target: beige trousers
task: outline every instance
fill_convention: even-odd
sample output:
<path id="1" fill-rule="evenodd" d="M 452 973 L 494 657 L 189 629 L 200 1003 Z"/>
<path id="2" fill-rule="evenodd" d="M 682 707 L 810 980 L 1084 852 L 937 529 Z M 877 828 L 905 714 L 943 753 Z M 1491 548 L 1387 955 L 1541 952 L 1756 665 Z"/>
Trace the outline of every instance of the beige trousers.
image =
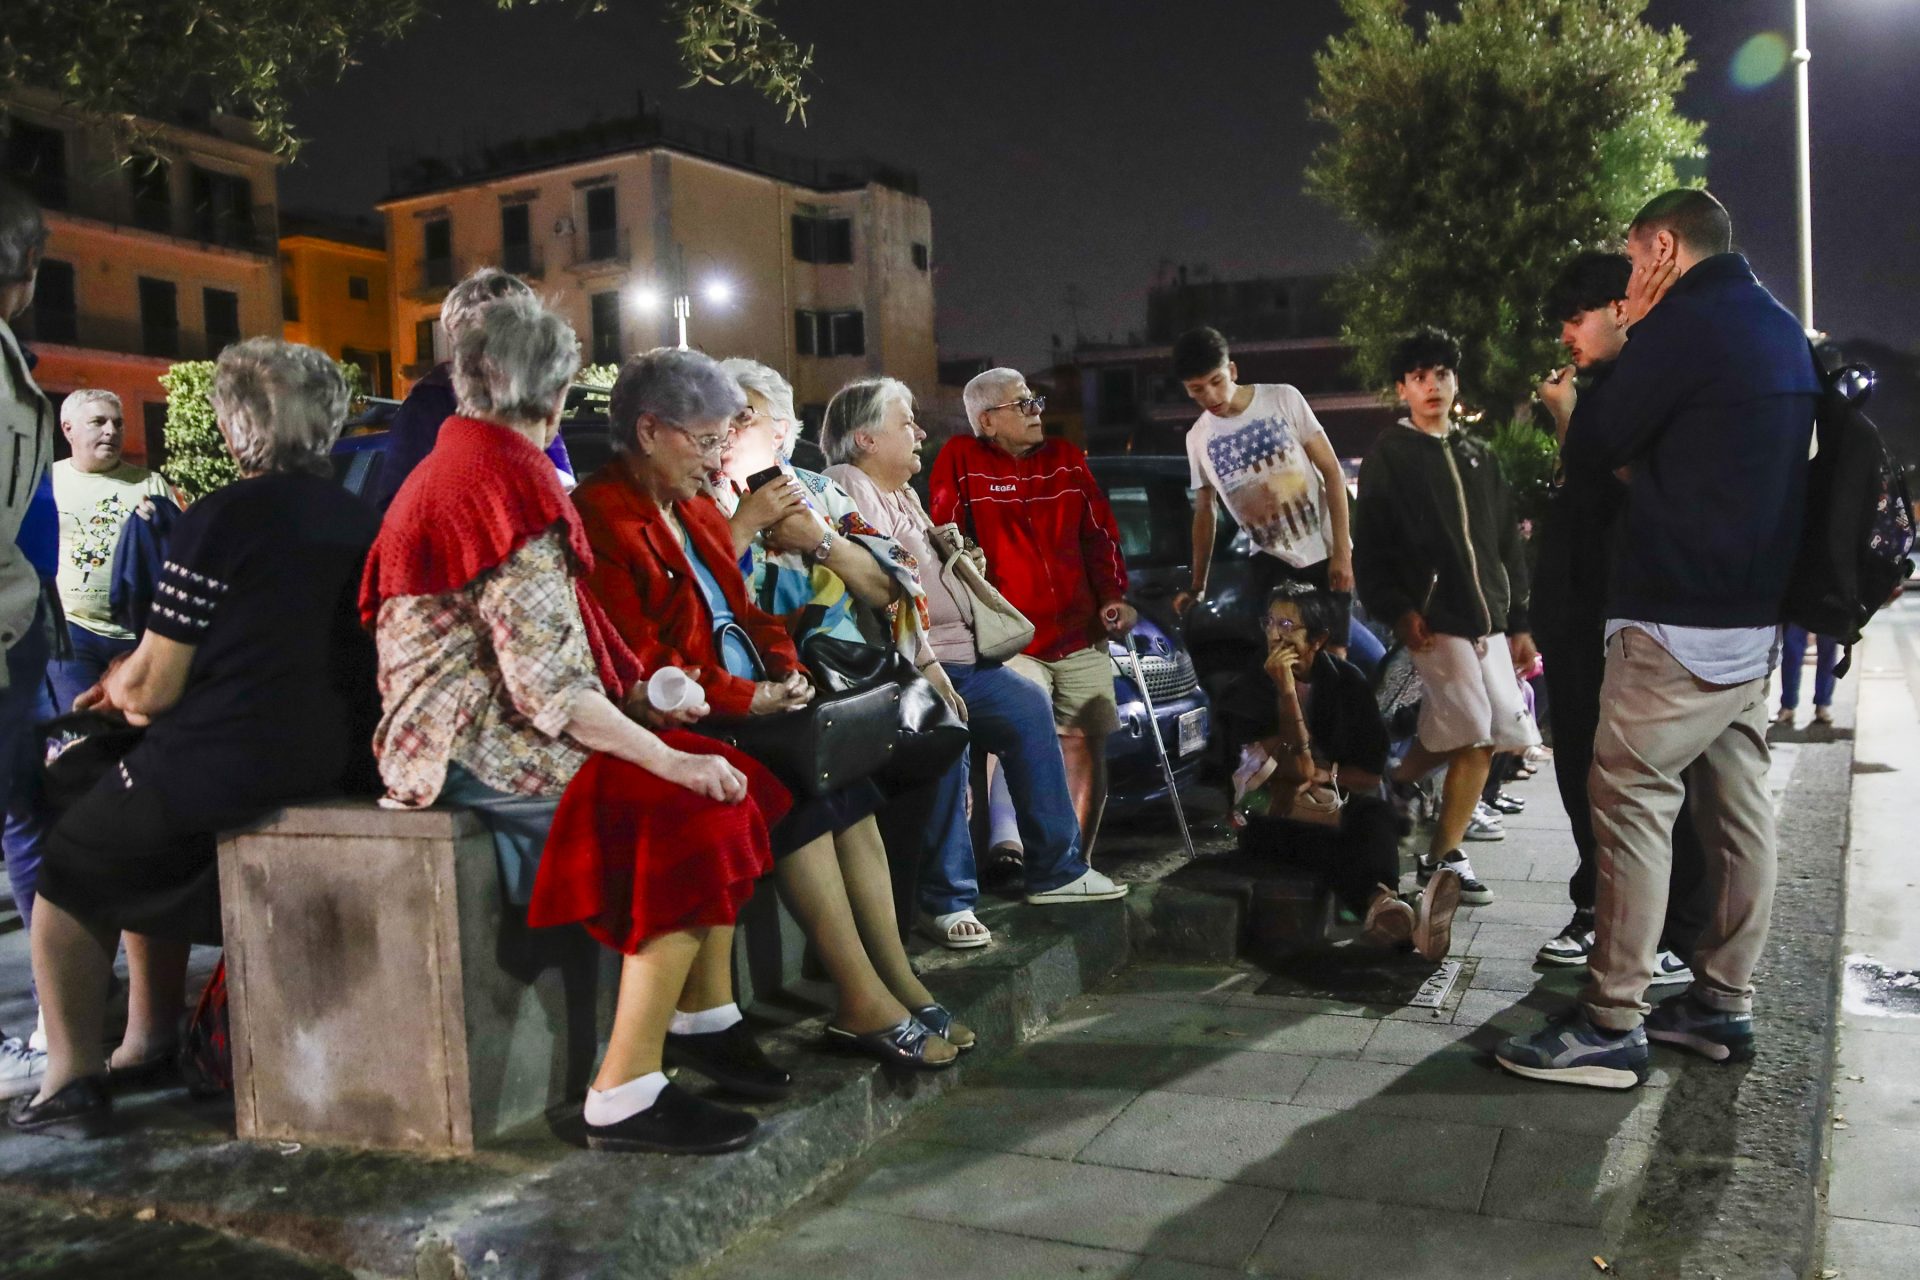
<path id="1" fill-rule="evenodd" d="M 1627 627 L 1608 641 L 1594 758 L 1588 784 L 1598 848 L 1595 940 L 1583 1002 L 1596 1026 L 1630 1031 L 1649 1010 L 1643 998 L 1652 976 L 1665 914 L 1672 859 L 1671 834 L 1685 795 L 1692 793 L 1693 817 L 1704 853 L 1712 913 L 1692 961 L 1695 996 L 1709 1006 L 1734 1013 L 1752 1010 L 1752 975 L 1766 939 L 1776 875 L 1775 829 L 1767 787 L 1770 753 L 1764 734 L 1767 719 L 1763 678 L 1728 686 L 1708 684 L 1691 674 L 1645 632 Z"/>

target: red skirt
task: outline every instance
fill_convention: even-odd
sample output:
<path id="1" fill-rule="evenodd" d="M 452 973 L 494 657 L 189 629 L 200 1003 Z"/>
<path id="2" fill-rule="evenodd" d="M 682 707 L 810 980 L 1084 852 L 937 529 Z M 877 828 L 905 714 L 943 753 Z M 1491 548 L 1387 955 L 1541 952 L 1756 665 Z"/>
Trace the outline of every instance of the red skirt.
<path id="1" fill-rule="evenodd" d="M 792 797 L 761 764 L 705 736 L 675 729 L 661 735 L 670 746 L 690 753 L 723 755 L 747 777 L 748 795 L 737 803 L 716 802 L 604 752 L 595 752 L 565 789 L 546 840 L 529 908 L 528 923 L 540 927 L 580 923 L 597 941 L 628 955 L 657 935 L 701 927 L 731 925 L 772 862 L 768 832 L 788 811 Z"/>

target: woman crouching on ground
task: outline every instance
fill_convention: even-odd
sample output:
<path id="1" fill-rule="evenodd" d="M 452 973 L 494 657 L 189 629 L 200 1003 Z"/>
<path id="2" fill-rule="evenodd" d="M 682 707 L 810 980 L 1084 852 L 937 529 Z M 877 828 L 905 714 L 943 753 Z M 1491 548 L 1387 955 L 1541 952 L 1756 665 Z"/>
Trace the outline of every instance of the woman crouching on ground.
<path id="1" fill-rule="evenodd" d="M 565 322 L 528 296 L 497 301 L 459 341 L 452 368 L 460 414 L 446 421 L 435 448 L 397 492 L 369 561 L 361 603 L 363 619 L 375 627 L 384 710 L 374 744 L 391 803 L 414 808 L 439 800 L 473 809 L 493 832 L 509 901 L 527 904 L 534 927 L 582 923 L 593 937 L 624 954 L 613 1029 L 584 1110 L 588 1142 L 598 1149 L 704 1153 L 735 1149 L 751 1139 L 755 1118 L 679 1089 L 663 1075 L 663 1044 L 671 1029 L 687 1032 L 707 1074 L 738 1092 L 778 1097 L 789 1078 L 766 1062 L 739 1020 L 731 985 L 731 926 L 770 860 L 766 831 L 788 808 L 787 793 L 755 762 L 662 721 L 658 736 L 633 718 L 645 713 L 641 666 L 617 638 L 580 581 L 593 557 L 577 515 L 541 450 L 556 433 L 566 391 L 579 362 L 578 341 Z"/>
<path id="2" fill-rule="evenodd" d="M 39 1096 L 15 1100 L 9 1118 L 16 1130 L 96 1134 L 111 1114 L 109 1087 L 149 1079 L 174 1061 L 190 944 L 221 941 L 216 852 L 217 833 L 250 824 L 287 803 L 348 790 L 374 791 L 367 739 L 374 716 L 373 653 L 354 618 L 354 598 L 378 517 L 331 479 L 329 452 L 346 415 L 348 388 L 329 358 L 311 348 L 259 337 L 227 348 L 217 362 L 211 395 L 215 419 L 243 478 L 196 501 L 174 526 L 146 634 L 76 705 L 149 725 L 141 742 L 60 818 L 47 842 L 32 930 L 34 970 L 49 1035 L 49 1062 Z M 126 931 L 131 998 L 126 1035 L 110 1058 L 102 1056 L 105 1004 L 117 937 Z"/>
<path id="3" fill-rule="evenodd" d="M 751 603 L 728 520 L 704 491 L 710 470 L 718 464 L 745 397 L 720 365 L 700 353 L 662 348 L 629 358 L 611 394 L 610 433 L 615 459 L 574 491 L 596 557 L 591 586 L 623 638 L 650 663 L 672 663 L 696 674 L 715 713 L 727 717 L 771 715 L 806 706 L 814 692 L 783 623 Z M 973 1039 L 915 976 L 897 931 L 886 851 L 873 816 L 884 800 L 878 785 L 864 778 L 799 802 L 771 835 L 777 882 L 786 904 L 816 949 L 836 989 L 837 1007 L 826 1034 L 830 1043 L 914 1070 L 946 1067 Z"/>
<path id="4" fill-rule="evenodd" d="M 1300 583 L 1283 583 L 1272 590 L 1262 619 L 1269 651 L 1264 673 L 1235 682 L 1224 713 L 1237 720 L 1235 740 L 1248 742 L 1235 775 L 1235 820 L 1244 850 L 1304 866 L 1318 873 L 1344 907 L 1364 921 L 1366 939 L 1380 947 L 1411 947 L 1430 962 L 1444 959 L 1450 949 L 1452 920 L 1460 898 L 1460 876 L 1443 867 L 1414 905 L 1398 895 L 1400 818 L 1381 794 L 1389 746 L 1388 731 L 1363 673 L 1326 649 L 1336 612 L 1330 594 Z"/>

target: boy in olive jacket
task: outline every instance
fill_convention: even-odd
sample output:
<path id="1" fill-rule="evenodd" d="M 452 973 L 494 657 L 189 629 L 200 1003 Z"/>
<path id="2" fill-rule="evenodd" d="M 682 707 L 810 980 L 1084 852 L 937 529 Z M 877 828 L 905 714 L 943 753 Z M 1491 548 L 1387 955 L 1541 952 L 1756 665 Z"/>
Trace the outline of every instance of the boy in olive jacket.
<path id="1" fill-rule="evenodd" d="M 1392 624 L 1426 686 L 1414 746 L 1394 776 L 1398 782 L 1412 782 L 1446 765 L 1440 812 L 1429 851 L 1418 860 L 1423 885 L 1442 864 L 1460 873 L 1463 900 L 1482 905 L 1493 898 L 1459 850 L 1497 751 L 1522 751 L 1540 740 L 1515 676 L 1537 660 L 1526 617 L 1527 575 L 1511 494 L 1490 451 L 1452 428 L 1451 415 L 1457 395 L 1458 343 L 1439 329 L 1422 329 L 1401 340 L 1390 369 L 1409 416 L 1379 435 L 1362 465 L 1353 539 L 1356 586 L 1370 616 Z"/>

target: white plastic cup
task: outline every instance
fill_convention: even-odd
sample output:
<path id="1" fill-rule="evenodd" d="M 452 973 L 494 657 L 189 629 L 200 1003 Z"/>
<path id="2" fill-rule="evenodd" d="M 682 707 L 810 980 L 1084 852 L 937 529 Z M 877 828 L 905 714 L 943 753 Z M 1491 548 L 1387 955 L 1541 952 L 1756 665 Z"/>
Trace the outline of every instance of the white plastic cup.
<path id="1" fill-rule="evenodd" d="M 704 706 L 704 693 L 700 685 L 678 666 L 665 666 L 656 671 L 647 681 L 647 694 L 650 705 L 660 712 L 672 713 Z"/>

